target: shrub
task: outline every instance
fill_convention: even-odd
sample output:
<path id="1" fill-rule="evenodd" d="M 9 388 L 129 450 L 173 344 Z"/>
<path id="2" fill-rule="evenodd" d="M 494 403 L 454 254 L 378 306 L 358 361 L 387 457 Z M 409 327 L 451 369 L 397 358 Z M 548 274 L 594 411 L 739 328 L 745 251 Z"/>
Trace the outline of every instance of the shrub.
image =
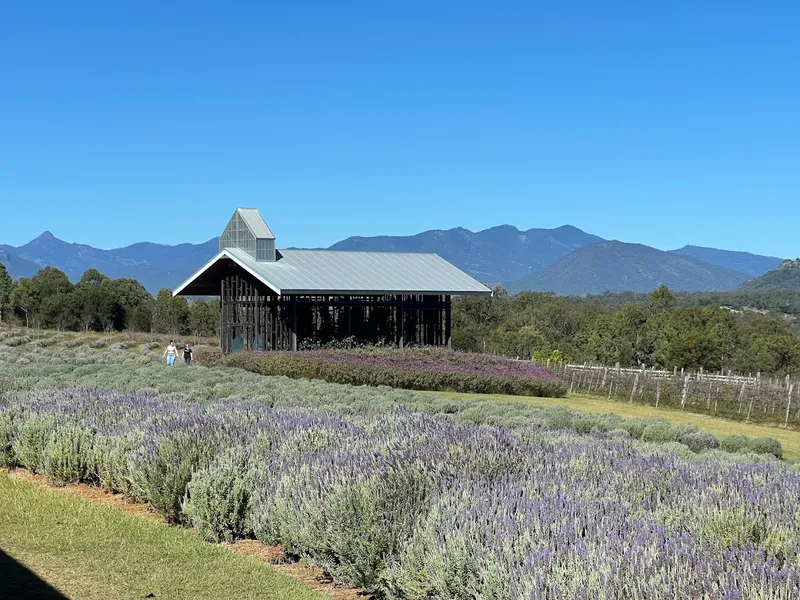
<path id="1" fill-rule="evenodd" d="M 640 439 L 645 442 L 651 442 L 660 443 L 674 440 L 673 435 L 673 429 L 667 422 L 658 422 L 646 426 L 643 430 Z"/>
<path id="2" fill-rule="evenodd" d="M 679 441 L 687 446 L 691 450 L 697 453 L 717 448 L 719 447 L 719 443 L 715 437 L 709 432 L 699 430 L 683 435 Z"/>
<path id="3" fill-rule="evenodd" d="M 175 421 L 154 429 L 147 433 L 142 441 L 133 451 L 129 459 L 128 468 L 131 475 L 133 487 L 138 497 L 146 500 L 171 522 L 184 522 L 184 516 L 181 509 L 181 505 L 193 473 L 196 469 L 205 467 L 216 453 L 219 440 L 214 427 L 209 425 L 207 420 L 197 419 L 189 422 Z"/>
<path id="4" fill-rule="evenodd" d="M 5 345 L 13 348 L 14 347 L 22 346 L 23 344 L 27 344 L 31 342 L 31 338 L 27 336 L 21 336 L 17 337 L 12 337 L 5 340 Z"/>
<path id="5" fill-rule="evenodd" d="M 43 472 L 50 483 L 57 485 L 86 481 L 96 473 L 92 451 L 93 433 L 87 428 L 72 424 L 65 424 L 54 428 L 50 435 L 43 454 Z"/>
<path id="6" fill-rule="evenodd" d="M 761 437 L 750 440 L 750 450 L 757 454 L 767 454 L 772 455 L 779 459 L 783 457 L 781 444 L 777 439 L 769 437 Z"/>
<path id="7" fill-rule="evenodd" d="M 746 451 L 749 447 L 749 440 L 746 436 L 740 435 L 730 435 L 723 439 L 720 444 L 720 448 L 726 452 L 735 453 Z"/>
<path id="8" fill-rule="evenodd" d="M 54 424 L 54 418 L 50 416 L 33 416 L 23 423 L 13 443 L 13 449 L 14 455 L 18 462 L 34 473 L 41 472 L 43 465 L 44 451 Z"/>
<path id="9" fill-rule="evenodd" d="M 131 482 L 131 478 L 128 468 L 128 460 L 133 449 L 141 440 L 141 435 L 135 434 L 123 435 L 97 435 L 94 440 L 93 451 L 93 461 L 96 467 L 96 475 L 100 486 L 107 491 L 121 492 L 135 499 L 136 493 Z"/>
<path id="10" fill-rule="evenodd" d="M 13 454 L 12 450 L 13 432 L 13 424 L 10 416 L 6 414 L 0 414 L 0 468 L 10 468 L 13 464 Z"/>
<path id="11" fill-rule="evenodd" d="M 225 541 L 230 542 L 235 539 L 249 536 L 252 532 L 250 521 L 250 505 L 253 480 L 249 467 L 247 454 L 242 448 L 235 448 L 224 453 L 215 459 L 210 465 L 195 472 L 188 485 L 187 495 L 182 506 L 185 515 L 202 537 L 209 541 L 218 542 Z"/>

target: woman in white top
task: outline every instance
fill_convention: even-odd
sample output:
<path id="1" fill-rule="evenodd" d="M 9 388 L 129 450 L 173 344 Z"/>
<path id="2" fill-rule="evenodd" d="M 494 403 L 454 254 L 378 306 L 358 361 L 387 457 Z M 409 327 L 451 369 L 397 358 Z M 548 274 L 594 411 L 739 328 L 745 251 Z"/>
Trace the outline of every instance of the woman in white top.
<path id="1" fill-rule="evenodd" d="M 165 350 L 164 355 L 169 366 L 174 366 L 177 355 L 177 348 L 172 340 L 169 344 Z"/>

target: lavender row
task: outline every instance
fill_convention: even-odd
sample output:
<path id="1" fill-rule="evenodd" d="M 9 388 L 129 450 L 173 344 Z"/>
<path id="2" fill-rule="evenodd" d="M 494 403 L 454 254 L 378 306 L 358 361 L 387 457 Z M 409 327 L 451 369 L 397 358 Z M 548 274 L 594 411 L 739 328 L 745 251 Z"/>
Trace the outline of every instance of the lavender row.
<path id="1" fill-rule="evenodd" d="M 225 355 L 209 350 L 198 353 L 198 361 L 208 366 L 223 365 L 241 368 L 264 375 L 282 375 L 298 379 L 321 379 L 329 382 L 355 385 L 388 386 L 407 389 L 553 397 L 564 397 L 567 391 L 566 382 L 543 367 L 533 363 L 490 356 L 430 349 L 410 349 L 402 351 L 389 351 L 377 348 L 353 350 L 316 350 L 300 352 L 266 352 Z"/>

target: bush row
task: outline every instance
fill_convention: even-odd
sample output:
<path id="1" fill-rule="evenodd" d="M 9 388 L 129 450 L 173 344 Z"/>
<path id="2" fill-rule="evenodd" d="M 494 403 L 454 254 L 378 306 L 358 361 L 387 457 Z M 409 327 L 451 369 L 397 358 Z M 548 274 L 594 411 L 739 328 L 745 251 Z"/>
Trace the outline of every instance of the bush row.
<path id="1" fill-rule="evenodd" d="M 204 349 L 196 353 L 197 363 L 209 366 L 230 366 L 269 376 L 284 376 L 296 379 L 315 379 L 335 383 L 352 385 L 383 386 L 413 390 L 446 391 L 470 393 L 549 397 L 565 397 L 567 392 L 567 384 L 556 378 L 544 379 L 528 375 L 494 374 L 440 370 L 424 370 L 406 369 L 390 364 L 356 364 L 327 360 L 319 354 L 299 352 L 295 353 L 241 353 L 224 355 L 217 350 Z"/>

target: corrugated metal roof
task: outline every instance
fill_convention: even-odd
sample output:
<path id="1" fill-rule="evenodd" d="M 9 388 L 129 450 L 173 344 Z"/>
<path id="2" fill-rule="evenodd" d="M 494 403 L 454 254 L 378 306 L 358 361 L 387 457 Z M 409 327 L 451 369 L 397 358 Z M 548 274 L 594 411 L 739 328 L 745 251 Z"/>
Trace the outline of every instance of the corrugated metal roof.
<path id="1" fill-rule="evenodd" d="M 257 239 L 275 239 L 274 235 L 261 215 L 258 209 L 252 208 L 237 208 L 237 211 L 242 219 L 252 232 Z"/>
<path id="2" fill-rule="evenodd" d="M 221 259 L 232 259 L 278 294 L 385 294 L 474 295 L 490 295 L 492 291 L 436 254 L 377 252 L 361 252 L 318 250 L 280 250 L 276 262 L 258 262 L 242 250 L 229 248 L 224 250 L 176 290 L 173 295 L 193 295 L 192 283 L 203 279 L 203 274 Z"/>

